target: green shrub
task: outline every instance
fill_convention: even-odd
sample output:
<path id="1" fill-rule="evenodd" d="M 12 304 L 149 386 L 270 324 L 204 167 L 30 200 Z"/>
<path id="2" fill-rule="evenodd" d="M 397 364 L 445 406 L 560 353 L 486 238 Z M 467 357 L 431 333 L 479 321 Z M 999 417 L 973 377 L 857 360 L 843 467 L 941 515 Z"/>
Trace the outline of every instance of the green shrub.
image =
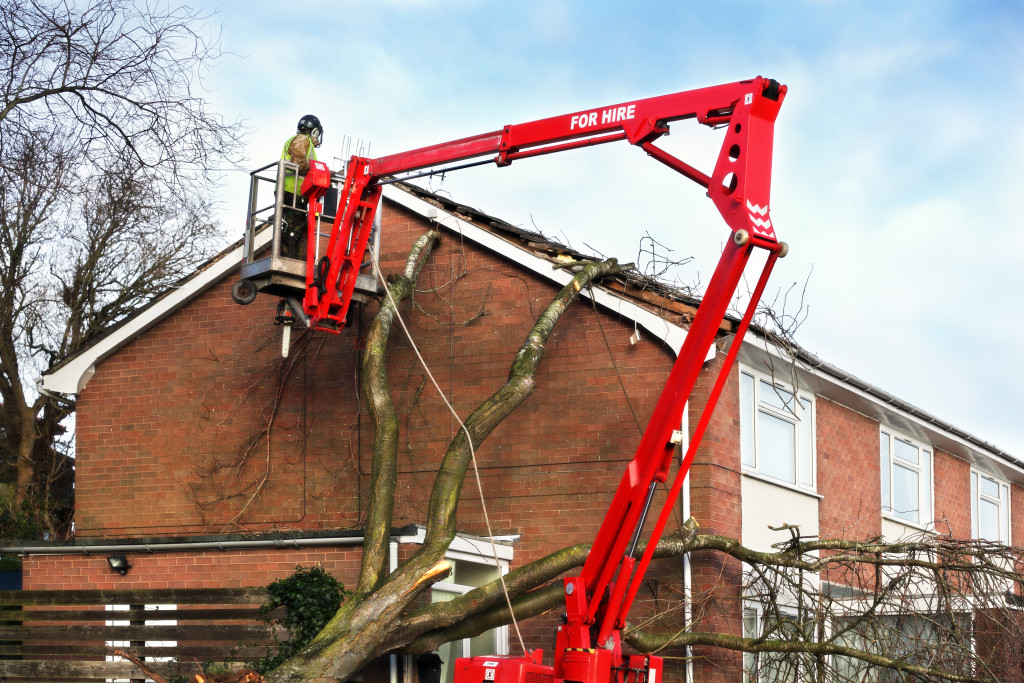
<path id="1" fill-rule="evenodd" d="M 300 567 L 291 576 L 274 582 L 267 587 L 268 601 L 260 607 L 262 622 L 284 626 L 293 633 L 288 640 L 278 643 L 278 652 L 252 663 L 253 669 L 262 674 L 273 670 L 312 640 L 335 614 L 343 601 L 350 594 L 338 580 L 320 566 Z M 271 618 L 268 613 L 280 607 L 285 607 L 286 616 L 282 618 Z"/>

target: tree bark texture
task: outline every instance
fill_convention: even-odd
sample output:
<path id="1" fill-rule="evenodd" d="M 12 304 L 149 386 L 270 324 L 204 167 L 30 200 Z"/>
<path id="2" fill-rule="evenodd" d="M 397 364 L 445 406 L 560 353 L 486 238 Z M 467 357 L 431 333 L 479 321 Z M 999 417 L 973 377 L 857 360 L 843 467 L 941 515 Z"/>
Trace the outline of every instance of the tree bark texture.
<path id="1" fill-rule="evenodd" d="M 385 576 L 388 538 L 390 534 L 397 465 L 398 421 L 391 399 L 386 370 L 387 341 L 397 313 L 396 304 L 412 293 L 418 273 L 440 236 L 432 232 L 418 239 L 410 253 L 402 275 L 392 278 L 389 288 L 392 296 L 386 297 L 369 333 L 363 361 L 363 391 L 374 429 L 374 450 L 364 559 L 357 589 L 316 639 L 299 654 L 268 675 L 267 681 L 343 681 L 382 653 L 405 647 L 423 633 L 449 626 L 464 617 L 449 612 L 418 611 L 410 625 L 402 618 L 411 602 L 427 588 L 447 575 L 447 564 L 442 560 L 456 533 L 456 511 L 463 483 L 474 452 L 488 435 L 532 393 L 535 385 L 534 374 L 544 356 L 546 342 L 562 314 L 577 300 L 581 291 L 592 283 L 620 270 L 616 260 L 583 263 L 571 281 L 558 293 L 541 314 L 515 357 L 506 383 L 469 416 L 448 447 L 433 486 L 427 512 L 425 540 L 413 556 L 390 575 Z M 493 585 L 488 593 L 471 599 L 489 605 L 504 599 Z M 522 589 L 537 585 L 537 579 L 524 578 Z M 523 577 L 545 570 L 542 565 L 523 573 Z M 579 551 L 562 551 L 580 562 Z M 463 611 L 475 611 L 471 605 L 463 604 Z"/>

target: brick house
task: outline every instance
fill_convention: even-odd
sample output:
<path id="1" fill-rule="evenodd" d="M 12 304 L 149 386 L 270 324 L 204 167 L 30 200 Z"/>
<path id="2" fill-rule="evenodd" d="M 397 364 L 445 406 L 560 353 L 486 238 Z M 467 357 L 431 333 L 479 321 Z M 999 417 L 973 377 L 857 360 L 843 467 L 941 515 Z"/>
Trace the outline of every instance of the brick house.
<path id="1" fill-rule="evenodd" d="M 339 336 L 316 334 L 304 342 L 295 328 L 289 359 L 280 358 L 281 328 L 272 325 L 277 299 L 265 296 L 242 308 L 230 299 L 241 253 L 239 246 L 226 252 L 45 377 L 46 390 L 77 395 L 76 542 L 69 546 L 26 549 L 25 589 L 240 586 L 264 585 L 302 565 L 319 563 L 352 586 L 360 564 L 359 533 L 367 499 L 372 435 L 358 400 L 359 346 L 377 304 L 368 302 Z M 698 519 L 703 532 L 735 536 L 753 548 L 766 549 L 789 536 L 766 525 L 796 524 L 807 537 L 896 538 L 942 526 L 953 535 L 1011 542 L 1020 535 L 1024 462 L 804 352 L 793 367 L 780 351 L 753 337 L 744 345 L 691 472 L 678 513 Z M 475 539 L 486 534 L 475 491 L 467 485 L 459 511 L 462 536 L 451 549 L 456 576 L 434 588 L 438 600 L 567 545 L 592 539 L 680 346 L 694 303 L 617 280 L 597 287 L 562 319 L 551 338 L 533 396 L 477 451 L 489 513 L 502 550 L 497 561 Z M 516 351 L 540 310 L 570 277 L 555 266 L 570 250 L 466 207 L 410 187 L 388 186 L 383 209 L 380 261 L 384 273 L 400 269 L 415 238 L 435 226 L 444 239 L 421 275 L 415 313 L 402 307 L 413 336 L 459 414 L 466 414 L 502 384 Z M 393 548 L 396 559 L 416 544 L 425 501 L 439 459 L 455 429 L 403 336 L 391 339 L 390 382 L 403 426 Z M 688 668 L 681 664 L 673 680 L 740 681 L 743 663 L 741 655 L 708 650 Z M 674 570 L 695 590 L 740 574 L 739 565 L 698 558 Z M 477 643 L 449 644 L 441 655 L 508 651 L 508 633 L 500 628 Z M 522 625 L 527 644 L 551 652 L 556 617 L 547 615 Z M 761 618 L 738 607 L 708 620 L 734 636 Z M 124 576 L 110 572 L 101 548 L 126 548 L 133 567 Z M 713 377 L 699 384 L 683 430 L 695 425 Z M 797 413 L 780 408 L 780 397 L 796 396 Z M 409 671 L 408 663 L 391 662 L 395 672 Z M 707 367 L 722 363 L 720 351 Z"/>

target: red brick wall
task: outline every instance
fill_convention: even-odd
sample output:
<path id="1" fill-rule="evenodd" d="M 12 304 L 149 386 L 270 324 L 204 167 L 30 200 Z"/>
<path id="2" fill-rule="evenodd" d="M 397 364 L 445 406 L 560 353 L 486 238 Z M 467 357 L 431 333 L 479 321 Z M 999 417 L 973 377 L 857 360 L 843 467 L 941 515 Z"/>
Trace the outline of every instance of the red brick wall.
<path id="1" fill-rule="evenodd" d="M 935 527 L 938 533 L 951 535 L 955 538 L 971 538 L 971 509 L 970 464 L 936 448 L 933 452 L 934 462 L 934 505 Z"/>
<path id="2" fill-rule="evenodd" d="M 717 404 L 691 470 L 691 514 L 700 524 L 699 533 L 723 535 L 742 539 L 741 472 L 739 396 L 739 366 L 733 366 L 729 380 Z M 742 581 L 742 564 L 719 553 L 699 552 L 693 554 L 691 568 L 694 612 L 698 619 L 697 629 L 742 636 L 742 610 L 739 598 Z M 694 674 L 697 680 L 716 683 L 737 680 L 742 667 L 742 654 L 726 650 L 707 647 L 694 648 Z M 724 353 L 719 353 L 699 379 L 694 398 L 690 400 L 689 417 L 691 430 L 695 428 L 706 406 L 706 400 L 724 360 Z"/>
<path id="3" fill-rule="evenodd" d="M 112 571 L 106 560 L 106 553 L 89 555 L 33 556 L 25 562 L 24 574 L 25 588 L 35 590 L 65 590 L 102 589 L 106 590 L 264 586 L 294 573 L 297 566 L 309 567 L 319 564 L 338 578 L 349 590 L 355 587 L 361 555 L 357 547 L 337 548 L 205 551 L 187 552 L 128 553 L 132 567 L 124 576 Z"/>
<path id="4" fill-rule="evenodd" d="M 879 422 L 819 396 L 817 400 L 817 441 L 818 493 L 822 495 L 820 506 L 820 533 L 823 538 L 844 538 L 860 540 L 881 534 L 881 491 L 879 445 Z M 938 532 L 968 539 L 971 531 L 969 463 L 939 449 L 933 449 L 934 525 Z"/>
<path id="5" fill-rule="evenodd" d="M 272 408 L 282 370 L 278 328 L 270 325 L 276 300 L 265 296 L 244 309 L 231 302 L 229 277 L 101 363 L 79 400 L 77 533 L 83 537 L 188 534 L 246 530 L 358 527 L 371 463 L 371 430 L 357 403 L 358 345 L 376 305 L 371 303 L 356 322 L 337 336 L 316 334 L 284 383 L 269 446 L 264 438 L 246 452 Z M 551 545 L 588 539 L 623 462 L 631 456 L 639 434 L 629 405 L 645 423 L 672 358 L 655 339 L 629 345 L 630 328 L 582 303 L 566 314 L 550 339 L 534 395 L 480 447 L 477 454 L 497 533 L 545 533 Z M 501 258 L 476 250 L 448 234 L 421 275 L 416 312 L 402 311 L 433 373 L 463 418 L 504 383 L 511 361 L 537 315 L 557 290 Z M 397 525 L 422 520 L 426 491 L 456 425 L 427 381 L 401 331 L 393 334 L 390 380 L 402 430 Z M 398 271 L 412 242 L 427 226 L 399 209 L 385 211 L 382 270 Z M 466 490 L 462 529 L 482 533 L 476 490 Z M 245 456 L 240 483 L 226 465 Z M 524 494 L 534 515 L 522 515 Z M 293 334 L 293 354 L 300 345 L 298 329 Z M 251 497 L 265 478 L 259 497 Z"/>
<path id="6" fill-rule="evenodd" d="M 738 379 L 739 375 L 738 366 L 733 366 L 729 380 L 720 397 L 691 469 L 691 515 L 701 524 L 701 533 L 722 534 L 740 538 L 742 528 L 740 491 L 741 479 Z M 724 353 L 720 353 L 699 377 L 694 398 L 690 401 L 689 418 L 691 431 L 696 428 L 706 405 L 706 400 L 724 360 Z"/>
<path id="7" fill-rule="evenodd" d="M 843 538 L 857 541 L 881 535 L 881 487 L 879 437 L 879 423 L 875 420 L 821 397 L 816 398 L 816 445 L 818 493 L 823 496 L 819 504 L 819 533 L 822 538 Z"/>
<path id="8" fill-rule="evenodd" d="M 359 527 L 367 499 L 373 433 L 357 401 L 359 343 L 378 307 L 372 301 L 340 336 L 316 333 L 301 352 L 300 330 L 293 331 L 292 354 L 301 358 L 287 373 L 279 354 L 281 328 L 271 325 L 277 299 L 261 296 L 249 307 L 239 307 L 229 298 L 233 275 L 210 289 L 98 365 L 78 404 L 77 531 L 81 537 L 139 537 Z M 632 327 L 582 301 L 567 312 L 551 336 L 533 395 L 476 450 L 494 534 L 522 534 L 514 564 L 527 563 L 565 545 L 592 540 L 670 369 L 673 357 L 660 341 L 647 337 L 631 346 Z M 463 418 L 504 383 L 516 351 L 557 288 L 508 261 L 447 233 L 421 274 L 414 312 L 404 303 L 402 313 L 435 378 Z M 401 426 L 395 526 L 422 521 L 430 486 L 447 444 L 458 428 L 427 379 L 404 335 L 397 327 L 391 338 L 389 378 Z M 263 584 L 293 569 L 297 561 L 269 551 L 235 562 L 224 554 L 201 555 L 205 568 L 180 572 L 183 583 L 204 575 L 204 585 Z M 414 240 L 429 228 L 421 219 L 388 204 L 383 217 L 381 265 L 383 272 L 399 271 Z M 78 577 L 104 585 L 153 581 L 161 585 L 176 559 L 164 554 L 145 557 L 127 577 L 113 576 L 98 558 L 87 558 L 97 569 Z M 476 486 L 471 476 L 464 487 L 459 515 L 460 531 L 485 534 Z M 73 572 L 81 561 L 32 560 L 25 587 L 40 588 L 64 568 Z M 557 614 L 523 625 L 530 644 L 551 649 Z M 258 431 L 277 405 L 269 446 Z M 227 465 L 245 459 L 237 473 Z"/>
<path id="9" fill-rule="evenodd" d="M 1010 541 L 1014 546 L 1018 546 L 1024 545 L 1024 513 L 1024 488 L 1016 485 L 1011 485 L 1010 503 L 1011 507 L 1011 536 Z"/>

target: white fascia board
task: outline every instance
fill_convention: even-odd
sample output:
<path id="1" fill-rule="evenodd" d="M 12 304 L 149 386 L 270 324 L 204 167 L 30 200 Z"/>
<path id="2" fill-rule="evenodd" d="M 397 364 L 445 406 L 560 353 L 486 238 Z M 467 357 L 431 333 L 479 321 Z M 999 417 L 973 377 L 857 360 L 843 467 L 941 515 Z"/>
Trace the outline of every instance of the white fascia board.
<path id="1" fill-rule="evenodd" d="M 222 256 L 203 270 L 155 303 L 128 320 L 119 328 L 79 354 L 66 364 L 42 377 L 41 388 L 49 392 L 64 394 L 79 394 L 95 372 L 96 365 L 123 345 L 155 324 L 232 272 L 238 269 L 242 261 L 244 245 L 241 245 Z M 257 235 L 256 249 L 262 247 L 271 237 L 270 231 L 264 231 Z"/>
<path id="2" fill-rule="evenodd" d="M 423 217 L 432 221 L 493 252 L 500 254 L 543 278 L 563 286 L 572 280 L 573 275 L 565 270 L 553 268 L 551 262 L 522 249 L 490 232 L 461 219 L 414 195 L 388 184 L 384 189 L 384 197 Z M 625 318 L 633 321 L 653 336 L 661 340 L 677 355 L 686 337 L 686 330 L 639 306 L 600 287 L 596 287 L 580 293 L 583 297 L 592 298 L 599 305 Z M 713 344 L 705 360 L 713 359 L 717 350 Z"/>
<path id="3" fill-rule="evenodd" d="M 506 542 L 496 542 L 492 545 L 489 539 L 485 537 L 477 537 L 461 534 L 457 534 L 450 545 L 446 556 L 450 556 L 456 559 L 469 559 L 477 562 L 482 558 L 493 558 L 499 561 L 504 561 L 508 562 L 514 560 L 514 548 Z M 425 527 L 417 525 L 416 534 L 393 537 L 392 540 L 402 544 L 422 545 L 425 540 Z"/>

